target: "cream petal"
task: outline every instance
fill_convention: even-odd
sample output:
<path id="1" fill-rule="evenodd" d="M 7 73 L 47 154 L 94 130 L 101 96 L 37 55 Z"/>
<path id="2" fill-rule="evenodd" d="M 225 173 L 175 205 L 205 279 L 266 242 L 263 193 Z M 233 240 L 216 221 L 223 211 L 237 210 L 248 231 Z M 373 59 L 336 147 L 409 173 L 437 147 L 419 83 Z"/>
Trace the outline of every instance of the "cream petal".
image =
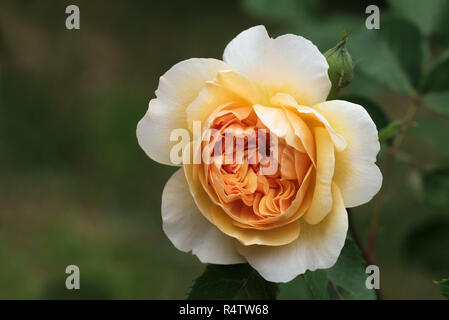
<path id="1" fill-rule="evenodd" d="M 255 83 L 266 93 L 266 98 L 277 92 L 287 92 L 293 95 L 302 105 L 312 105 L 325 101 L 332 85 L 327 74 L 328 64 L 325 58 L 314 44 L 305 38 L 296 35 L 286 34 L 274 39 L 270 38 L 264 26 L 256 26 L 242 32 L 227 45 L 223 54 L 224 61 Z"/>
<path id="2" fill-rule="evenodd" d="M 227 264 L 232 264 L 246 262 L 237 252 L 235 246 L 235 240 L 221 232 L 204 217 L 198 209 L 189 191 L 189 187 L 186 180 L 183 169 L 180 169 L 174 173 L 165 186 L 162 197 L 162 213 L 163 229 L 165 233 L 177 249 L 186 252 L 192 251 L 199 259 L 202 263 Z"/>
<path id="3" fill-rule="evenodd" d="M 334 175 L 334 167 L 335 163 L 334 146 L 326 129 L 319 127 L 314 128 L 317 154 L 317 162 L 315 178 L 315 184 L 311 206 L 304 216 L 304 218 L 308 224 L 317 224 L 329 213 L 332 208 L 333 199 L 331 189 L 332 180 Z"/>
<path id="4" fill-rule="evenodd" d="M 170 135 L 173 129 L 178 129 L 187 128 L 187 122 L 186 109 L 195 98 L 208 81 L 214 79 L 219 71 L 224 70 L 230 70 L 229 66 L 220 60 L 195 58 L 180 62 L 167 71 L 160 79 L 158 88 L 155 93 L 157 98 L 151 100 L 147 112 L 137 125 L 137 136 L 139 144 L 149 157 L 158 162 L 169 165 L 174 165 L 170 160 L 170 150 L 178 141 L 170 142 Z"/>
<path id="5" fill-rule="evenodd" d="M 287 245 L 277 247 L 257 246 L 245 246 L 238 244 L 237 248 L 242 255 L 247 259 L 248 263 L 260 273 L 266 280 L 274 282 L 287 282 L 304 273 L 308 270 L 325 269 L 332 267 L 335 263 L 344 245 L 348 227 L 348 222 L 347 213 L 343 203 L 339 189 L 336 184 L 332 184 L 332 190 L 334 201 L 334 205 L 331 212 L 327 215 L 325 219 L 318 224 L 314 225 L 310 225 L 301 219 L 301 233 L 298 239 Z"/>
<path id="6" fill-rule="evenodd" d="M 382 175 L 377 165 L 375 164 L 377 155 L 380 149 L 380 145 L 378 139 L 378 133 L 375 125 L 368 113 L 362 106 L 342 100 L 337 100 L 333 101 L 326 101 L 313 107 L 324 116 L 330 123 L 337 133 L 343 136 L 347 143 L 347 148 L 341 152 L 335 153 L 335 171 L 334 180 L 340 187 L 344 201 L 346 207 L 354 207 L 368 202 L 379 190 L 382 184 Z"/>

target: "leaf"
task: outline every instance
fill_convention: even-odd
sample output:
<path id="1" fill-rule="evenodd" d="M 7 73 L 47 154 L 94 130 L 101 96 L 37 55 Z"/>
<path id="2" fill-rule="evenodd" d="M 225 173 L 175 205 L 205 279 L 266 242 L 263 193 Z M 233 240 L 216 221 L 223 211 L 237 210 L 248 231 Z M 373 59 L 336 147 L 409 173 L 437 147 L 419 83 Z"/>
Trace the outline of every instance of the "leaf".
<path id="1" fill-rule="evenodd" d="M 321 300 L 330 299 L 327 291 L 328 279 L 328 274 L 326 270 L 317 270 L 313 272 L 307 271 L 303 276 L 304 280 L 307 287 L 310 292 L 312 297 L 317 300 Z"/>
<path id="2" fill-rule="evenodd" d="M 438 115 L 432 114 L 422 114 L 418 113 L 413 119 L 420 125 L 414 126 L 409 126 L 407 132 L 407 136 L 413 143 L 413 147 L 406 150 L 415 157 L 414 162 L 423 167 L 433 168 L 437 165 L 445 164 L 449 164 L 449 149 L 446 144 L 449 140 L 449 128 L 447 119 Z M 425 154 L 425 157 L 421 156 Z"/>
<path id="3" fill-rule="evenodd" d="M 344 100 L 361 105 L 369 114 L 375 123 L 378 130 L 379 130 L 387 126 L 390 122 L 388 117 L 381 107 L 375 102 L 368 98 L 356 95 L 347 95 L 340 98 Z"/>
<path id="4" fill-rule="evenodd" d="M 375 290 L 366 289 L 365 282 L 368 275 L 365 273 L 366 263 L 362 256 L 360 251 L 352 239 L 348 238 L 337 262 L 332 268 L 328 269 L 329 278 L 337 287 L 341 287 L 349 293 L 352 299 L 360 299 L 367 300 L 376 299 Z"/>
<path id="5" fill-rule="evenodd" d="M 423 103 L 428 107 L 438 113 L 447 116 L 449 116 L 449 90 L 444 92 L 430 93 L 423 96 L 422 99 Z"/>
<path id="6" fill-rule="evenodd" d="M 366 288 L 365 283 L 367 276 L 365 272 L 366 264 L 357 246 L 352 240 L 348 238 L 337 262 L 332 268 L 325 270 L 308 271 L 303 275 L 299 276 L 291 282 L 281 285 L 282 294 L 291 299 L 376 299 L 375 291 Z"/>
<path id="7" fill-rule="evenodd" d="M 420 91 L 424 94 L 422 98 L 423 102 L 426 106 L 439 113 L 444 115 L 449 116 L 449 51 L 447 51 L 439 57 L 428 69 L 425 73 L 421 82 Z"/>
<path id="8" fill-rule="evenodd" d="M 441 291 L 442 295 L 448 299 L 449 299 L 449 278 L 445 279 L 443 279 L 439 281 L 434 281 L 434 283 L 438 285 Z"/>
<path id="9" fill-rule="evenodd" d="M 379 141 L 382 142 L 386 141 L 393 137 L 397 134 L 401 127 L 401 121 L 397 120 L 391 122 L 388 126 L 379 131 Z"/>
<path id="10" fill-rule="evenodd" d="M 429 205 L 440 208 L 449 206 L 449 167 L 435 170 L 430 172 L 426 172 L 422 173 L 422 177 L 424 193 L 424 199 Z"/>
<path id="11" fill-rule="evenodd" d="M 445 18 L 448 16 L 449 12 L 449 2 L 447 2 L 445 7 L 442 12 L 442 17 L 444 18 L 440 20 L 436 29 L 435 30 L 435 41 L 441 51 L 449 46 L 449 19 Z"/>
<path id="12" fill-rule="evenodd" d="M 269 282 L 264 279 L 251 267 L 247 264 L 225 265 L 217 265 L 209 264 L 203 274 L 199 278 L 195 280 L 188 295 L 188 299 L 252 299 L 276 299 L 279 292 L 279 287 L 276 283 Z"/>
<path id="13" fill-rule="evenodd" d="M 428 35 L 435 31 L 439 23 L 443 17 L 442 15 L 444 8 L 446 4 L 446 0 L 434 0 L 431 2 L 419 0 L 390 0 L 389 3 L 392 9 L 392 11 L 406 18 L 412 22 L 417 25 L 423 34 Z"/>
<path id="14" fill-rule="evenodd" d="M 443 54 L 435 61 L 432 64 L 425 73 L 421 82 L 420 89 L 421 93 L 438 92 L 442 92 L 449 91 L 449 50 Z"/>
<path id="15" fill-rule="evenodd" d="M 356 64 L 356 68 L 360 70 L 364 75 L 386 86 L 392 90 L 409 96 L 413 95 L 418 85 L 420 79 L 423 56 L 422 47 L 422 41 L 420 33 L 416 26 L 404 19 L 392 16 L 382 17 L 381 26 L 380 30 L 367 30 L 364 25 L 359 32 L 354 33 L 348 42 L 349 49 Z"/>

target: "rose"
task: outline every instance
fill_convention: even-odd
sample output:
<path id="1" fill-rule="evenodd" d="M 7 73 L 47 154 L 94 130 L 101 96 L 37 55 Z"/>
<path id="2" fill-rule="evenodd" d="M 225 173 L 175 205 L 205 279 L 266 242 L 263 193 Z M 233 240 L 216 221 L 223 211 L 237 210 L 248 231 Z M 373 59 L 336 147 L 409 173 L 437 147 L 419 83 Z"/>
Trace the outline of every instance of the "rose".
<path id="1" fill-rule="evenodd" d="M 311 42 L 299 36 L 289 34 L 271 39 L 262 25 L 241 32 L 225 49 L 223 61 L 212 59 L 190 59 L 177 64 L 161 77 L 155 98 L 150 101 L 148 110 L 137 126 L 137 135 L 140 146 L 153 159 L 164 164 L 172 165 L 173 148 L 182 149 L 172 134 L 176 128 L 195 132 L 194 121 L 202 125 L 201 136 L 195 135 L 190 143 L 182 143 L 184 165 L 167 182 L 162 195 L 162 219 L 164 232 L 178 249 L 186 252 L 191 251 L 204 263 L 231 264 L 247 262 L 269 281 L 286 282 L 308 270 L 329 268 L 335 263 L 345 242 L 348 226 L 346 207 L 354 207 L 367 202 L 378 192 L 383 178 L 375 162 L 380 148 L 375 124 L 362 106 L 341 100 L 325 101 L 331 88 L 326 59 Z M 243 140 L 230 139 L 235 150 L 229 154 L 232 161 L 225 163 L 226 152 L 216 154 L 212 150 L 219 141 L 223 142 L 227 133 Z M 250 135 L 262 136 L 258 130 L 265 130 L 270 139 L 256 152 L 250 142 Z M 274 155 L 275 171 L 265 175 L 261 170 L 268 166 L 263 158 Z M 200 160 L 208 159 L 212 161 L 192 161 L 201 152 Z"/>

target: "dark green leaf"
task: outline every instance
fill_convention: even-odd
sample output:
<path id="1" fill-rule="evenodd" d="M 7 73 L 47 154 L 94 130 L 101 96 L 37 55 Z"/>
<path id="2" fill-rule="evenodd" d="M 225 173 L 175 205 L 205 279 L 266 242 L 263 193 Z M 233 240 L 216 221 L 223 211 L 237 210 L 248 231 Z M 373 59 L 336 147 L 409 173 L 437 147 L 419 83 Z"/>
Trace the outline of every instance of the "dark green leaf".
<path id="1" fill-rule="evenodd" d="M 412 97 L 419 82 L 423 56 L 422 49 L 422 41 L 420 33 L 416 26 L 404 19 L 396 17 L 382 17 L 380 30 L 367 30 L 364 25 L 360 31 L 353 34 L 347 44 L 358 69 L 365 75 L 395 91 Z"/>
<path id="2" fill-rule="evenodd" d="M 444 92 L 449 91 L 449 51 L 447 51 L 443 54 L 434 62 L 432 64 L 425 73 L 421 82 L 420 89 L 421 93 L 438 92 Z"/>
<path id="3" fill-rule="evenodd" d="M 308 271 L 304 274 L 297 277 L 293 280 L 288 283 L 281 284 L 281 291 L 282 297 L 285 297 L 289 299 L 302 300 L 326 300 L 330 299 L 327 289 L 329 281 L 328 278 L 327 270 L 317 270 L 313 272 Z"/>
<path id="4" fill-rule="evenodd" d="M 449 278 L 447 279 L 443 279 L 439 281 L 434 281 L 434 283 L 438 285 L 441 291 L 442 295 L 448 299 L 449 299 Z"/>
<path id="5" fill-rule="evenodd" d="M 426 94 L 422 98 L 424 104 L 431 109 L 443 115 L 449 116 L 449 91 L 445 91 L 443 92 L 439 92 Z"/>
<path id="6" fill-rule="evenodd" d="M 313 272 L 308 271 L 303 275 L 305 283 L 309 290 L 313 299 L 322 300 L 329 299 L 329 296 L 327 290 L 328 278 L 328 274 L 326 270 L 317 270 Z"/>
<path id="7" fill-rule="evenodd" d="M 422 100 L 425 105 L 438 113 L 449 116 L 449 51 L 447 51 L 442 56 L 435 61 L 425 73 L 421 83 L 420 90 L 424 94 Z"/>
<path id="8" fill-rule="evenodd" d="M 449 46 L 449 19 L 447 19 L 449 12 L 449 2 L 447 1 L 446 0 L 446 5 L 443 9 L 442 12 L 442 16 L 435 31 L 435 36 L 434 38 L 437 45 L 440 50 L 443 50 Z"/>
<path id="9" fill-rule="evenodd" d="M 190 299 L 276 299 L 279 292 L 279 285 L 269 282 L 264 279 L 251 267 L 247 264 L 225 265 L 217 265 L 209 264 L 206 268 L 205 272 L 197 279 L 194 282 L 187 298 Z"/>
<path id="10" fill-rule="evenodd" d="M 394 12 L 406 18 L 418 26 L 423 34 L 428 35 L 432 33 L 436 28 L 438 24 L 443 17 L 443 11 L 446 4 L 446 0 L 434 0 L 430 3 L 426 1 L 418 0 L 390 0 L 389 4 Z"/>
<path id="11" fill-rule="evenodd" d="M 424 192 L 424 200 L 432 206 L 437 207 L 444 207 L 449 205 L 449 167 L 436 170 L 429 172 L 424 172 L 422 175 L 423 186 Z"/>
<path id="12" fill-rule="evenodd" d="M 366 288 L 365 283 L 368 275 L 365 273 L 366 263 L 362 256 L 360 251 L 354 241 L 348 238 L 337 262 L 332 268 L 328 269 L 329 280 L 333 282 L 337 288 L 341 287 L 351 295 L 352 299 L 376 299 L 375 291 Z"/>

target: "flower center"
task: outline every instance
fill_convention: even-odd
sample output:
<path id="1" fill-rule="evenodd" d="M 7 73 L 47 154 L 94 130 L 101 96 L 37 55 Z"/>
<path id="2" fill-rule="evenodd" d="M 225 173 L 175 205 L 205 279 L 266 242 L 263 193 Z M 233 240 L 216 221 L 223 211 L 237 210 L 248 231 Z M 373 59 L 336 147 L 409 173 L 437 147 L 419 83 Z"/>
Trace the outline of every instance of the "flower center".
<path id="1" fill-rule="evenodd" d="M 286 144 L 284 140 L 271 135 L 269 131 L 261 122 L 251 107 L 231 108 L 227 107 L 219 109 L 211 115 L 207 123 L 208 137 L 202 144 L 203 150 L 206 149 L 211 158 L 210 164 L 205 166 L 205 176 L 208 184 L 213 190 L 225 211 L 241 224 L 246 227 L 257 226 L 270 222 L 279 217 L 288 210 L 295 199 L 311 163 L 307 155 Z"/>

